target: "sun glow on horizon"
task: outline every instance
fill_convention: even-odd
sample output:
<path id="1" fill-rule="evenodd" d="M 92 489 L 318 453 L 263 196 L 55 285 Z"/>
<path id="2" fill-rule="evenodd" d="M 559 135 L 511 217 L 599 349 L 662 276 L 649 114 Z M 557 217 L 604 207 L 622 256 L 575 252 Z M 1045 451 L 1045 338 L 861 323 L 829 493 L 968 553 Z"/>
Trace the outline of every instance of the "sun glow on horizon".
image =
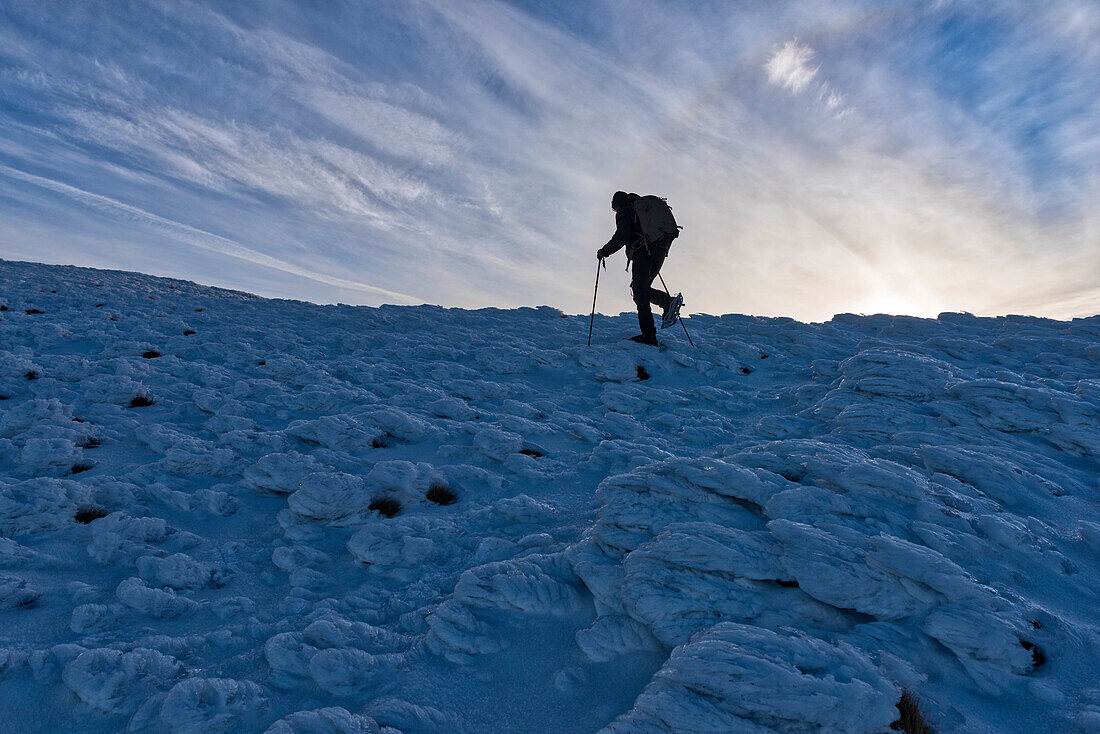
<path id="1" fill-rule="evenodd" d="M 943 310 L 919 305 L 917 301 L 895 294 L 872 295 L 857 303 L 856 312 L 864 315 L 883 314 L 898 316 L 911 316 L 921 318 L 936 318 Z"/>

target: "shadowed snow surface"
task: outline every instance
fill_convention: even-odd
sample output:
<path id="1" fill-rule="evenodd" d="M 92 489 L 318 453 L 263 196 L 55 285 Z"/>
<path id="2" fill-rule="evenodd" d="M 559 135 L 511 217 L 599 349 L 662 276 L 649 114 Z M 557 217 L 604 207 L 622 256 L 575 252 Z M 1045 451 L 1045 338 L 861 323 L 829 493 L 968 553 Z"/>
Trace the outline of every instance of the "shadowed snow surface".
<path id="1" fill-rule="evenodd" d="M 1100 731 L 1099 592 L 1100 319 L 838 316 L 823 325 L 740 316 L 692 315 L 693 350 L 676 330 L 662 331 L 663 350 L 630 343 L 634 316 L 596 318 L 594 345 L 585 347 L 589 319 L 547 309 L 462 311 L 430 307 L 353 308 L 280 301 L 133 274 L 0 261 L 0 586 L 0 731 L 361 733 L 510 732 L 886 732 L 903 688 L 912 689 L 944 731 Z"/>

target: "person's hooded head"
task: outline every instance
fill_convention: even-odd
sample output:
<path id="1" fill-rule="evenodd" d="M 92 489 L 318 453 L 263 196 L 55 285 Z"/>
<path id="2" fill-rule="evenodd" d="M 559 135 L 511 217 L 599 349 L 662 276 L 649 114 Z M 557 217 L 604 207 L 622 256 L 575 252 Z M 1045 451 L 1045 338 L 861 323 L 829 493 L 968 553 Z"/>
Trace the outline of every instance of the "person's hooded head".
<path id="1" fill-rule="evenodd" d="M 611 202 L 611 208 L 616 211 L 617 211 L 624 206 L 631 204 L 634 200 L 638 198 L 638 194 L 629 193 L 622 191 L 618 191 L 613 194 Z"/>

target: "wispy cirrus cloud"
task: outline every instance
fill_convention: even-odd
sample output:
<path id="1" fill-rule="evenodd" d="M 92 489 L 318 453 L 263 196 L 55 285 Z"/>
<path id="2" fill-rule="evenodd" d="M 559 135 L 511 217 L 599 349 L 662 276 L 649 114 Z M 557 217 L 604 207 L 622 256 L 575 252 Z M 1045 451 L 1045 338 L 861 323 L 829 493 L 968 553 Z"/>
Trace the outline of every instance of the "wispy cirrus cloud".
<path id="1" fill-rule="evenodd" d="M 586 308 L 592 253 L 610 234 L 609 193 L 620 188 L 667 194 L 686 228 L 666 273 L 694 309 L 823 317 L 850 309 L 1024 311 L 1061 316 L 1100 311 L 1097 217 L 1090 204 L 1100 192 L 1100 56 L 1092 42 L 1100 14 L 1090 2 L 1059 0 L 1034 7 L 943 2 L 891 6 L 854 0 L 759 5 L 650 3 L 637 6 L 629 33 L 614 2 L 544 4 L 517 2 L 358 4 L 328 8 L 287 0 L 233 3 L 151 2 L 124 9 L 79 1 L 48 17 L 23 0 L 0 4 L 0 216 L 8 221 L 4 257 L 50 252 L 52 259 L 115 265 L 162 262 L 166 274 L 321 301 L 411 298 L 464 306 L 546 302 L 572 311 Z M 237 257 L 189 242 L 186 227 L 236 245 L 257 256 Z M 631 308 L 625 287 L 600 298 L 605 311 Z M 118 204 L 87 213 L 94 196 Z M 113 216 L 120 237 L 101 236 Z M 126 206 L 154 218 L 128 217 Z"/>
<path id="2" fill-rule="evenodd" d="M 791 40 L 776 49 L 768 60 L 766 65 L 769 81 L 796 94 L 804 90 L 817 74 L 818 67 L 811 65 L 813 57 L 813 50 L 808 46 L 801 44 L 796 40 Z"/>
<path id="3" fill-rule="evenodd" d="M 59 182 L 0 165 L 0 174 L 60 194 L 94 209 L 117 217 L 122 220 L 145 226 L 178 242 L 231 257 L 244 262 L 280 271 L 325 285 L 363 293 L 371 297 L 381 297 L 405 304 L 415 303 L 418 299 L 363 283 L 309 270 L 251 249 L 227 238 L 147 212 L 124 203 Z"/>

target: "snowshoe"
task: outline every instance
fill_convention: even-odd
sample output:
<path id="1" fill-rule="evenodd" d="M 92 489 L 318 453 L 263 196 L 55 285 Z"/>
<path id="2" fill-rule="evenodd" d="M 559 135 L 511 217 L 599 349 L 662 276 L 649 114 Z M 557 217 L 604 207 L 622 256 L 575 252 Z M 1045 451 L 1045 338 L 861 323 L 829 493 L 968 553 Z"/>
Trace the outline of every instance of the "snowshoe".
<path id="1" fill-rule="evenodd" d="M 683 298 L 682 293 L 678 293 L 670 302 L 663 312 L 661 326 L 662 329 L 670 327 L 678 321 L 680 309 L 683 305 Z"/>
<path id="2" fill-rule="evenodd" d="M 650 336 L 643 334 L 639 334 L 629 338 L 631 341 L 652 346 L 659 346 L 655 336 Z"/>

